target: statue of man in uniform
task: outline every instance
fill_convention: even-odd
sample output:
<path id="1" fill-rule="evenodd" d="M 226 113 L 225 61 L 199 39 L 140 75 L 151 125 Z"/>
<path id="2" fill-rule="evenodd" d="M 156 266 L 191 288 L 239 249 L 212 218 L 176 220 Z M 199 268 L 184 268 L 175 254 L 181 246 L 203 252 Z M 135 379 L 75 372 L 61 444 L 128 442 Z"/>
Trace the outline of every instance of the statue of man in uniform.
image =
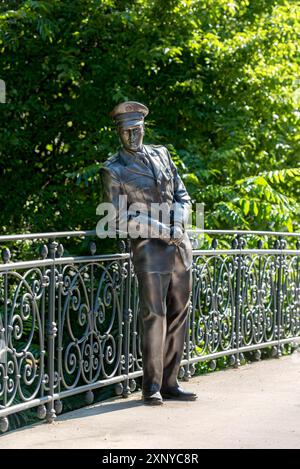
<path id="1" fill-rule="evenodd" d="M 127 206 L 135 205 L 140 208 L 138 217 L 135 212 L 128 212 L 128 231 L 131 242 L 133 266 L 138 279 L 140 304 L 139 317 L 141 330 L 143 373 L 142 396 L 145 404 L 154 405 L 162 405 L 164 399 L 195 400 L 198 395 L 181 389 L 177 377 L 183 352 L 192 282 L 192 248 L 187 232 L 185 231 L 191 207 L 191 200 L 173 162 L 167 149 L 158 145 L 143 145 L 144 127 L 144 119 L 149 112 L 147 107 L 138 102 L 125 102 L 116 106 L 111 113 L 116 125 L 122 148 L 113 156 L 107 159 L 101 171 L 106 201 L 110 201 L 116 209 L 116 219 L 120 217 L 119 196 L 127 196 Z M 164 222 L 151 209 L 152 205 L 163 207 L 164 215 L 169 215 L 169 219 Z M 133 235 L 138 227 L 139 236 Z"/>

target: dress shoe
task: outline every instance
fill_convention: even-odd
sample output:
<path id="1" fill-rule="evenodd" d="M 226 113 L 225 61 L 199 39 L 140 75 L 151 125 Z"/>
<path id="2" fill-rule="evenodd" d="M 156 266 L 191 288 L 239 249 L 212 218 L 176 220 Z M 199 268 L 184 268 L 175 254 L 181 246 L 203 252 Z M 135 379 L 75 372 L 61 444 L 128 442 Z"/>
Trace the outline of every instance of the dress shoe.
<path id="1" fill-rule="evenodd" d="M 143 395 L 143 400 L 144 404 L 153 406 L 162 405 L 163 403 L 162 397 L 159 391 L 158 391 L 154 393 L 150 395 L 150 394 Z"/>
<path id="2" fill-rule="evenodd" d="M 166 388 L 163 390 L 161 390 L 161 394 L 163 399 L 170 399 L 184 401 L 194 401 L 197 399 L 197 395 L 195 393 L 186 391 L 179 387 L 169 387 L 171 388 Z"/>

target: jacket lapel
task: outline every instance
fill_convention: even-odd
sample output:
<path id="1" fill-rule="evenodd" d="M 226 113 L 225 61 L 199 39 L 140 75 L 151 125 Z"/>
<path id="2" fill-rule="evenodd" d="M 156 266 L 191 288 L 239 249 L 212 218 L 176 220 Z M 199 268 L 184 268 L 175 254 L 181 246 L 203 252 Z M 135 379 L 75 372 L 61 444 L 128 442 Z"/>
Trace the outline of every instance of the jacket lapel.
<path id="1" fill-rule="evenodd" d="M 142 162 L 139 158 L 129 154 L 123 148 L 119 150 L 119 155 L 123 163 L 127 170 L 144 176 L 150 177 L 155 180 L 159 183 L 162 177 L 161 162 L 159 156 L 148 146 L 142 146 L 152 166 L 153 170 Z"/>
<path id="2" fill-rule="evenodd" d="M 155 179 L 159 185 L 162 178 L 162 176 L 161 161 L 158 155 L 152 148 L 148 146 L 143 146 L 144 150 L 149 159 L 152 164 L 152 166 L 155 178 Z"/>
<path id="3" fill-rule="evenodd" d="M 120 149 L 119 151 L 119 155 L 122 161 L 122 162 L 128 171 L 136 173 L 140 175 L 148 176 L 153 177 L 150 168 L 149 168 L 140 160 L 136 157 L 127 153 L 124 149 Z"/>

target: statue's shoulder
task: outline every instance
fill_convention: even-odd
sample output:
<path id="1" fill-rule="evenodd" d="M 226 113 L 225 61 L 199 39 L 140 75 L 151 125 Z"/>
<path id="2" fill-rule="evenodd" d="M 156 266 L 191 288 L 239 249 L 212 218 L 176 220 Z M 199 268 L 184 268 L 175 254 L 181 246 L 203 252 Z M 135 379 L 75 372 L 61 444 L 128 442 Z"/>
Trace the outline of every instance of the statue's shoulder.
<path id="1" fill-rule="evenodd" d="M 152 144 L 150 145 L 145 145 L 147 150 L 151 153 L 154 153 L 160 156 L 164 156 L 166 154 L 167 150 L 163 145 L 156 145 Z"/>
<path id="2" fill-rule="evenodd" d="M 162 145 L 156 145 L 152 144 L 150 145 L 146 145 L 147 148 L 152 149 L 155 151 L 162 151 L 165 147 Z"/>
<path id="3" fill-rule="evenodd" d="M 162 161 L 164 165 L 168 165 L 169 163 L 168 155 L 168 151 L 166 147 L 162 145 L 148 145 L 148 151 L 149 153 L 157 156 Z"/>
<path id="4" fill-rule="evenodd" d="M 119 158 L 119 153 L 117 153 L 107 158 L 107 159 L 103 164 L 103 166 L 108 168 L 112 168 L 120 163 Z"/>
<path id="5" fill-rule="evenodd" d="M 122 170 L 123 165 L 122 164 L 119 153 L 117 153 L 107 158 L 107 159 L 103 164 L 101 170 L 102 173 L 107 172 L 116 177 L 119 179 L 121 178 Z"/>

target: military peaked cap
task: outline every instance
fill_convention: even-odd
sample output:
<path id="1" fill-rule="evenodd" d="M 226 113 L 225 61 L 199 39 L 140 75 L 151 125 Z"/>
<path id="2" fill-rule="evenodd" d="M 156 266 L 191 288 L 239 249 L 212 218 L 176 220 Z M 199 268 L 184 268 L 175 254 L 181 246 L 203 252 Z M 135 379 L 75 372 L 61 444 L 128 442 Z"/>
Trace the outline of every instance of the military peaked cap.
<path id="1" fill-rule="evenodd" d="M 119 127 L 127 128 L 136 126 L 144 124 L 144 118 L 149 114 L 149 109 L 144 105 L 140 103 L 133 101 L 127 101 L 117 105 L 112 111 L 110 115 L 115 121 L 116 125 Z"/>

